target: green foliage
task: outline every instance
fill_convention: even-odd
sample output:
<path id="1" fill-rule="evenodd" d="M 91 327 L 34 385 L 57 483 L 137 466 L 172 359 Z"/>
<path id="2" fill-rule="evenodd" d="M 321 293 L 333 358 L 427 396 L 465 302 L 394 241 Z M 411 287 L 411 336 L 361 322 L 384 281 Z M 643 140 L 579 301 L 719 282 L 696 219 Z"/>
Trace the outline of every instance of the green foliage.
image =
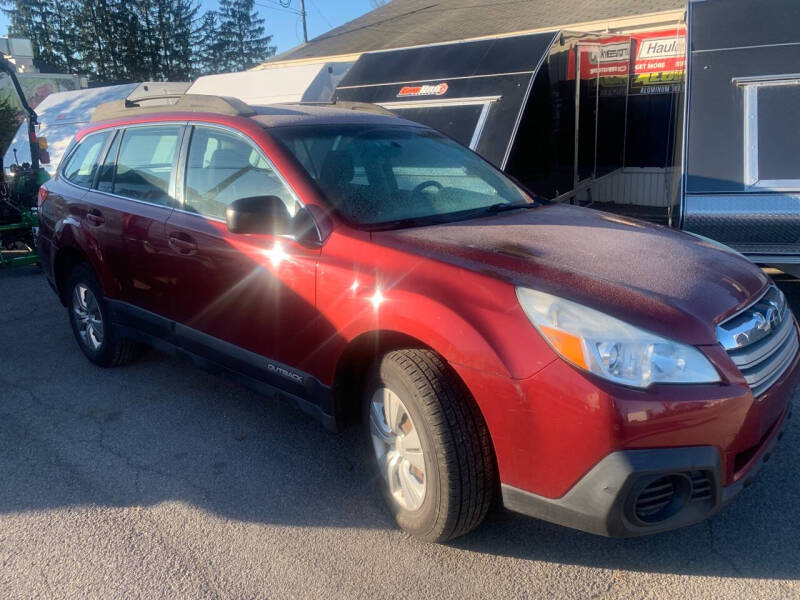
<path id="1" fill-rule="evenodd" d="M 8 99 L 4 98 L 0 98 L 0 152 L 3 152 L 9 145 L 19 126 L 20 120 L 20 116 L 19 107 Z"/>
<path id="2" fill-rule="evenodd" d="M 222 57 L 224 52 L 224 45 L 221 38 L 219 12 L 210 9 L 203 16 L 197 28 L 193 30 L 191 39 L 194 62 L 192 75 L 197 76 L 221 72 Z"/>
<path id="3" fill-rule="evenodd" d="M 22 118 L 22 109 L 12 85 L 10 78 L 4 74 L 0 74 L 0 155 L 3 154 L 10 143 L 18 128 Z"/>
<path id="4" fill-rule="evenodd" d="M 275 53 L 275 47 L 270 45 L 272 36 L 265 35 L 265 20 L 254 10 L 254 0 L 220 0 L 219 11 L 211 10 L 201 15 L 197 0 L 0 0 L 0 7 L 10 18 L 9 35 L 31 38 L 37 59 L 60 72 L 87 74 L 93 79 L 104 82 L 158 80 L 179 81 L 210 73 L 242 70 L 257 65 Z"/>
<path id="5" fill-rule="evenodd" d="M 260 18 L 254 8 L 254 0 L 219 0 L 220 22 L 219 35 L 223 45 L 222 49 L 221 64 L 222 70 L 230 72 L 246 70 L 262 62 L 266 56 L 272 56 L 277 48 L 270 46 L 272 36 L 265 35 L 264 19 Z"/>

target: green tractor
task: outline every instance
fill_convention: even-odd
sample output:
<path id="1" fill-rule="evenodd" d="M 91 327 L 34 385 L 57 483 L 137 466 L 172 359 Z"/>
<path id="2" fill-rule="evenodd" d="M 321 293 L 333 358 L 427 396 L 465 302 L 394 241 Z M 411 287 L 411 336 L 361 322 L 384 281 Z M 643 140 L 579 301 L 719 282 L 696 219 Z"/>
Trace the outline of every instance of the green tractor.
<path id="1" fill-rule="evenodd" d="M 14 66 L 4 59 L 0 57 L 0 79 L 8 78 L 20 104 L 24 112 L 28 127 L 28 142 L 30 146 L 30 162 L 20 163 L 16 162 L 5 169 L 0 151 L 0 268 L 36 264 L 38 260 L 35 248 L 35 238 L 38 227 L 38 215 L 37 198 L 39 186 L 48 179 L 47 173 L 41 166 L 42 160 L 47 160 L 46 140 L 37 138 L 35 129 L 38 122 L 37 114 L 29 105 L 17 78 Z"/>

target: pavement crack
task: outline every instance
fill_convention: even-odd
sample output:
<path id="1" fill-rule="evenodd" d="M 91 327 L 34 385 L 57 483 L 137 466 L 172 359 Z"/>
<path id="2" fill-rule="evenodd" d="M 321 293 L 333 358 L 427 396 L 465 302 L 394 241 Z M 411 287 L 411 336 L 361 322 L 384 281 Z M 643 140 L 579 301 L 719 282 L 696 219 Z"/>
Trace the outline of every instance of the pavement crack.
<path id="1" fill-rule="evenodd" d="M 98 428 L 99 432 L 99 439 L 94 442 L 104 451 L 120 460 L 129 468 L 135 471 L 139 480 L 138 473 L 143 472 L 182 482 L 199 494 L 202 498 L 209 506 L 213 506 L 212 496 L 207 489 L 199 485 L 191 479 L 173 472 L 160 469 L 152 465 L 138 461 L 106 442 L 106 427 L 107 423 L 101 419 L 99 415 L 91 415 L 91 418 Z"/>
<path id="2" fill-rule="evenodd" d="M 76 410 L 72 410 L 62 405 L 54 405 L 46 402 L 39 396 L 28 386 L 0 377 L 0 386 L 7 389 L 15 389 L 23 393 L 28 395 L 33 402 L 42 407 L 52 411 L 56 411 L 65 413 L 82 419 L 87 417 L 86 413 Z"/>
<path id="3" fill-rule="evenodd" d="M 111 424 L 105 420 L 102 411 L 95 414 L 61 405 L 55 405 L 45 401 L 28 386 L 0 377 L 0 386 L 8 390 L 15 390 L 32 403 L 50 413 L 57 412 L 67 415 L 69 419 L 90 423 L 95 435 L 87 434 L 77 438 L 72 438 L 71 442 L 96 448 L 120 461 L 129 469 L 133 471 L 136 494 L 140 494 L 142 490 L 141 473 L 147 473 L 182 482 L 199 496 L 202 503 L 213 510 L 212 496 L 210 492 L 187 477 L 161 469 L 135 459 L 113 445 L 109 440 L 106 428 Z M 206 567 L 196 568 L 202 561 L 198 552 L 173 543 L 165 536 L 159 533 L 156 536 L 159 544 L 170 552 L 184 564 L 187 571 L 194 570 L 215 598 L 228 598 L 233 597 L 223 587 L 213 571 Z M 109 506 L 118 506 L 120 498 L 102 482 L 92 481 L 86 478 L 79 465 L 73 464 L 56 453 L 52 453 L 52 461 L 64 470 L 73 472 L 87 487 L 93 489 L 93 501 Z M 49 589 L 49 597 L 55 597 L 55 592 L 44 574 L 41 582 Z M 153 517 L 138 513 L 136 519 L 145 519 L 155 523 L 157 532 L 159 522 Z M 30 439 L 40 436 L 30 431 L 25 431 L 20 434 Z M 59 420 L 49 421 L 49 429 L 58 428 Z M 28 429 L 31 425 L 18 421 L 17 427 Z M 16 411 L 10 418 L 19 421 L 20 414 Z M 134 520 L 132 527 L 139 529 Z M 126 504 L 130 504 L 132 499 L 128 498 Z"/>
<path id="4" fill-rule="evenodd" d="M 157 468 L 151 465 L 137 461 L 128 455 L 119 450 L 106 441 L 106 427 L 107 423 L 103 420 L 102 415 L 87 413 L 83 411 L 70 409 L 62 405 L 53 405 L 45 401 L 27 386 L 0 377 L 0 385 L 8 389 L 15 389 L 27 395 L 31 401 L 48 410 L 62 412 L 80 420 L 87 420 L 93 423 L 98 433 L 97 439 L 83 438 L 73 441 L 97 445 L 100 449 L 122 461 L 127 467 L 135 471 L 141 471 L 182 482 L 200 494 L 205 501 L 212 505 L 211 495 L 208 490 L 197 484 L 192 480 L 184 476 Z"/>

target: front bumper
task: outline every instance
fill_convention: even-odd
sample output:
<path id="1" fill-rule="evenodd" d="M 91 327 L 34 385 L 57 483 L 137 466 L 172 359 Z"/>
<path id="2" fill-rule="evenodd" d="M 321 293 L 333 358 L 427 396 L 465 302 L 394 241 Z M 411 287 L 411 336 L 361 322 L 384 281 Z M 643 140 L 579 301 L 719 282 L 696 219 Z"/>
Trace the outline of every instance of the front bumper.
<path id="1" fill-rule="evenodd" d="M 693 524 L 708 518 L 737 496 L 751 481 L 762 465 L 769 460 L 791 417 L 791 407 L 787 407 L 749 464 L 747 470 L 733 483 L 723 487 L 724 469 L 719 452 L 714 446 L 625 450 L 610 453 L 585 475 L 562 498 L 550 499 L 506 484 L 502 484 L 503 503 L 508 509 L 575 529 L 610 537 L 627 537 L 651 534 Z M 705 492 L 694 499 L 691 489 L 681 505 L 669 516 L 657 522 L 645 522 L 638 518 L 635 505 L 638 495 L 648 484 L 674 474 L 690 474 L 698 480 L 710 482 L 710 493 Z"/>

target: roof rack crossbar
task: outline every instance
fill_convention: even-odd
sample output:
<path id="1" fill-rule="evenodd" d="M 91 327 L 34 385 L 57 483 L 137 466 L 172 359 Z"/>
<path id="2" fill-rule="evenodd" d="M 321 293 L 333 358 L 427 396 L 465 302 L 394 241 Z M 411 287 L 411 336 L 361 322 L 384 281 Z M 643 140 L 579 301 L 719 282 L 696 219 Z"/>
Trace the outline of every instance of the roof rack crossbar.
<path id="1" fill-rule="evenodd" d="M 255 110 L 237 98 L 219 96 L 192 94 L 174 95 L 166 94 L 159 96 L 152 96 L 135 100 L 123 99 L 102 104 L 95 109 L 91 121 L 97 122 L 143 115 L 170 112 L 205 112 L 222 114 L 232 116 L 251 116 L 255 114 Z M 148 102 L 155 99 L 172 99 L 178 98 L 177 103 L 151 104 Z"/>
<path id="2" fill-rule="evenodd" d="M 185 95 L 181 93 L 176 93 L 174 94 L 168 94 L 154 95 L 137 98 L 133 99 L 129 98 L 125 98 L 126 107 L 133 108 L 141 106 L 141 103 L 146 102 L 153 100 L 158 100 L 179 99 Z"/>

